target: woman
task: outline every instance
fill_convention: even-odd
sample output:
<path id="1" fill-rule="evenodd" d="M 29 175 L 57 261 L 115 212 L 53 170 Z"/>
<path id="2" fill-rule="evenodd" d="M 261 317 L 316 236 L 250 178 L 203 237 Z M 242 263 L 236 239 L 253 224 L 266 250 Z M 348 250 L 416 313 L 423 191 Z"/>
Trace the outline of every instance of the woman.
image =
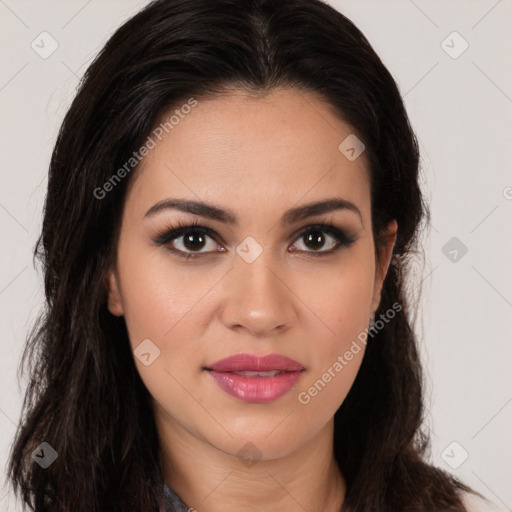
<path id="1" fill-rule="evenodd" d="M 44 263 L 47 308 L 24 353 L 32 375 L 10 464 L 10 476 L 23 501 L 37 511 L 141 511 L 320 510 L 329 512 L 469 511 L 470 488 L 423 460 L 429 440 L 422 430 L 422 377 L 407 295 L 407 264 L 417 249 L 421 223 L 429 217 L 418 184 L 418 147 L 395 82 L 360 31 L 341 14 L 318 0 L 184 0 L 162 0 L 151 3 L 114 34 L 86 73 L 78 93 L 65 118 L 52 156 L 42 234 L 36 251 Z"/>

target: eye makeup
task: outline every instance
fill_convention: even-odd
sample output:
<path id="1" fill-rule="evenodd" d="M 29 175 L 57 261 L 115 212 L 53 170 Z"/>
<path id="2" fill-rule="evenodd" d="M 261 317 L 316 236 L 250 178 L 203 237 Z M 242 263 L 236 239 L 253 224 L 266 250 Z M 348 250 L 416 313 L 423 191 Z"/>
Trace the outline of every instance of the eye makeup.
<path id="1" fill-rule="evenodd" d="M 177 221 L 175 225 L 169 225 L 163 230 L 155 235 L 153 242 L 158 246 L 164 246 L 170 250 L 173 254 L 186 259 L 202 257 L 210 255 L 214 252 L 227 252 L 219 243 L 220 236 L 211 228 L 204 225 L 200 225 L 197 220 L 192 222 Z M 326 240 L 325 234 L 334 240 L 334 245 L 328 250 L 303 250 L 293 249 L 293 253 L 303 253 L 317 257 L 330 255 L 345 247 L 349 247 L 356 241 L 357 237 L 352 235 L 347 234 L 344 230 L 337 227 L 333 223 L 324 222 L 309 225 L 302 229 L 294 236 L 293 240 L 296 241 L 309 235 L 309 236 L 320 234 L 323 241 Z M 187 235 L 190 242 L 193 237 L 198 237 L 203 240 L 210 237 L 217 245 L 218 251 L 192 251 L 188 252 L 176 248 L 174 242 L 182 238 L 188 238 L 184 235 Z M 313 236 L 312 238 L 318 240 L 318 237 Z"/>

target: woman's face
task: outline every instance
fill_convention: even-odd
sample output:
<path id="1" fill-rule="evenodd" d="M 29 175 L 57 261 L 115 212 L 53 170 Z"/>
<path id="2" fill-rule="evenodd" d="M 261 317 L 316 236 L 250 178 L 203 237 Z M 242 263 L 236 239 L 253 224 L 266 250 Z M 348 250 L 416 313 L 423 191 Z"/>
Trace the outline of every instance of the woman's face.
<path id="1" fill-rule="evenodd" d="M 179 118 L 148 153 L 129 188 L 122 219 L 116 268 L 109 274 L 109 309 L 113 315 L 124 315 L 138 371 L 152 397 L 157 424 L 168 434 L 183 440 L 193 438 L 233 456 L 250 446 L 263 460 L 288 455 L 332 426 L 332 419 L 354 381 L 365 350 L 361 338 L 380 299 L 380 291 L 395 239 L 396 223 L 390 223 L 388 242 L 379 264 L 375 259 L 372 233 L 369 173 L 365 156 L 350 127 L 333 114 L 329 106 L 312 95 L 292 89 L 282 89 L 258 99 L 238 90 L 197 104 L 193 109 L 181 109 Z M 170 205 L 179 199 L 196 213 Z M 168 234 L 174 227 L 196 225 L 180 233 Z"/>

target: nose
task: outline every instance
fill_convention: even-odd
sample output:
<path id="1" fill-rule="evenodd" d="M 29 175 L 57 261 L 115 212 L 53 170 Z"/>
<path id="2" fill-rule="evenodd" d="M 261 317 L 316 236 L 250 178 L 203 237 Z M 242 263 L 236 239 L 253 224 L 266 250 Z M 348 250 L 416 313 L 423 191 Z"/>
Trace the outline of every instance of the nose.
<path id="1" fill-rule="evenodd" d="M 224 281 L 225 299 L 222 320 L 225 326 L 232 330 L 245 331 L 255 337 L 265 337 L 274 335 L 290 328 L 297 317 L 296 298 L 292 291 L 293 287 L 289 275 L 285 275 L 283 269 L 269 261 L 264 252 L 255 262 L 248 263 L 238 256 L 235 257 L 234 267 Z"/>

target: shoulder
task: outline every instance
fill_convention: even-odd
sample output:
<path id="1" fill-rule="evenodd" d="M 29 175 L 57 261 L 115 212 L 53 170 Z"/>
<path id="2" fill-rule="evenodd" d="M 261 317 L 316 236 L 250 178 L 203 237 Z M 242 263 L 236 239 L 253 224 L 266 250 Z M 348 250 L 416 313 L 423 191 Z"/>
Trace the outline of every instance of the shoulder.
<path id="1" fill-rule="evenodd" d="M 499 508 L 495 504 L 488 500 L 480 497 L 471 493 L 467 493 L 462 496 L 464 506 L 466 507 L 467 512 L 503 512 L 503 509 Z"/>

